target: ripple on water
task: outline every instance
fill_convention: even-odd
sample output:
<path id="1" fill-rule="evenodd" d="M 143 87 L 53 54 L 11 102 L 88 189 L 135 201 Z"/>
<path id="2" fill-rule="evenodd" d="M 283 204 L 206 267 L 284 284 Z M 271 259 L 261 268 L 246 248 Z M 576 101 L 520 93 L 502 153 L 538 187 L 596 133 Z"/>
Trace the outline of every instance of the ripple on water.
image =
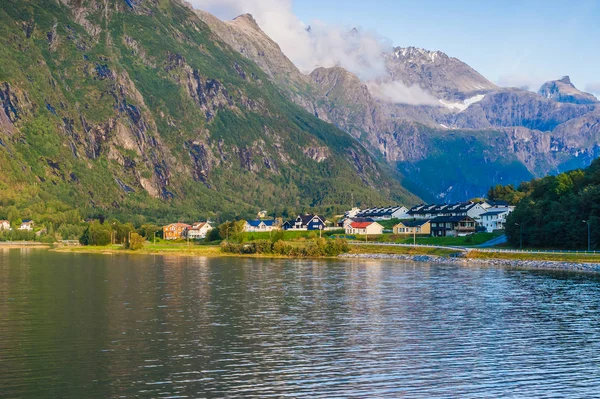
<path id="1" fill-rule="evenodd" d="M 70 255 L 33 251 L 24 256 L 17 251 L 0 254 L 0 397 L 171 397 L 312 397 L 499 398 L 503 397 L 550 398 L 590 398 L 600 396 L 600 279 L 597 275 L 542 271 L 522 271 L 488 267 L 418 264 L 383 260 L 307 261 Z"/>

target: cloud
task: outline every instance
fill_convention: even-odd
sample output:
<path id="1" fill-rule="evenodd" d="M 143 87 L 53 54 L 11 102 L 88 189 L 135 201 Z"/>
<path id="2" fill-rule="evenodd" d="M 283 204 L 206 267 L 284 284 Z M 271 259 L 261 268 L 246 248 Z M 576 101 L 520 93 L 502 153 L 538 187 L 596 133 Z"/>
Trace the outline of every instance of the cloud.
<path id="1" fill-rule="evenodd" d="M 537 92 L 544 83 L 554 79 L 549 77 L 545 78 L 541 77 L 538 75 L 526 74 L 512 73 L 500 76 L 495 83 L 501 87 L 515 87 L 530 91 Z"/>
<path id="2" fill-rule="evenodd" d="M 317 67 L 326 67 L 340 66 L 355 74 L 362 80 L 369 80 L 384 76 L 386 72 L 382 53 L 392 51 L 391 42 L 373 32 L 365 32 L 361 30 L 353 30 L 349 27 L 327 25 L 318 21 L 311 21 L 310 28 L 294 14 L 291 0 L 191 0 L 190 3 L 195 7 L 212 13 L 222 19 L 231 19 L 243 13 L 251 13 L 264 32 L 277 42 L 286 56 L 304 73 L 309 73 Z"/>
<path id="3" fill-rule="evenodd" d="M 398 81 L 377 82 L 373 81 L 367 83 L 369 90 L 375 98 L 384 101 L 398 104 L 419 105 L 441 106 L 441 105 L 438 99 L 418 86 L 414 85 L 409 87 Z"/>
<path id="4" fill-rule="evenodd" d="M 588 92 L 598 95 L 600 95 L 600 82 L 591 82 L 593 83 L 588 83 L 585 87 L 585 91 Z"/>

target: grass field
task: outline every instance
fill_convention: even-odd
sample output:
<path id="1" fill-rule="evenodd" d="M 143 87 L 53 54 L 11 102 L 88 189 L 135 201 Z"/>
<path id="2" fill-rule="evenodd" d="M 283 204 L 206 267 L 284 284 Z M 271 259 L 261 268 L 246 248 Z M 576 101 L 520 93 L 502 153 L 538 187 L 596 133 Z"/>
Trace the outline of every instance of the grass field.
<path id="1" fill-rule="evenodd" d="M 416 244 L 427 245 L 456 246 L 474 246 L 482 244 L 501 235 L 501 233 L 489 233 L 483 232 L 466 236 L 454 237 L 445 237 L 417 236 L 416 239 Z M 382 235 L 366 237 L 368 241 L 375 242 L 393 242 L 407 244 L 413 244 L 413 236 L 388 234 L 384 234 Z M 365 235 L 355 235 L 355 239 L 359 241 L 365 241 Z"/>

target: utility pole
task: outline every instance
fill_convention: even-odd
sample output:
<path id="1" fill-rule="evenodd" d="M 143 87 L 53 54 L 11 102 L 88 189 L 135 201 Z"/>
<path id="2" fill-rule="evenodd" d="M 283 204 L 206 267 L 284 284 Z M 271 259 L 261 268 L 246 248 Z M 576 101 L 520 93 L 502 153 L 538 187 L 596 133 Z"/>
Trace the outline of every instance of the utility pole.
<path id="1" fill-rule="evenodd" d="M 588 220 L 585 220 L 582 222 L 587 224 L 587 251 L 590 252 L 591 250 L 591 222 L 588 218 Z"/>
<path id="2" fill-rule="evenodd" d="M 515 225 L 519 227 L 520 231 L 520 249 L 522 249 L 523 245 L 523 241 L 522 237 L 523 239 L 522 230 L 522 225 L 518 223 L 515 223 Z"/>
<path id="3" fill-rule="evenodd" d="M 156 230 L 153 235 L 154 235 L 154 239 L 153 240 L 155 246 L 156 244 Z"/>

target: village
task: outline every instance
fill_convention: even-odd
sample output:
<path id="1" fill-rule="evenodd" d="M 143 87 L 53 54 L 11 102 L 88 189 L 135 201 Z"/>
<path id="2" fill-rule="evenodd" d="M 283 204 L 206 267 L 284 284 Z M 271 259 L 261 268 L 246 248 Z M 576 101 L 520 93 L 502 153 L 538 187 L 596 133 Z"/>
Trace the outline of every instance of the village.
<path id="1" fill-rule="evenodd" d="M 504 201 L 481 200 L 446 204 L 423 204 L 407 208 L 403 206 L 374 207 L 363 209 L 355 207 L 331 220 L 317 214 L 300 214 L 294 219 L 285 221 L 281 218 L 268 218 L 266 210 L 259 212 L 256 219 L 244 220 L 243 229 L 244 233 L 269 233 L 275 231 L 306 232 L 334 232 L 343 233 L 347 239 L 357 236 L 373 237 L 388 234 L 404 236 L 457 237 L 483 232 L 491 233 L 504 230 L 507 217 L 515 208 Z M 168 240 L 198 240 L 205 239 L 210 231 L 215 227 L 215 223 L 207 221 L 189 224 L 183 223 L 172 223 L 162 227 L 163 239 Z"/>

